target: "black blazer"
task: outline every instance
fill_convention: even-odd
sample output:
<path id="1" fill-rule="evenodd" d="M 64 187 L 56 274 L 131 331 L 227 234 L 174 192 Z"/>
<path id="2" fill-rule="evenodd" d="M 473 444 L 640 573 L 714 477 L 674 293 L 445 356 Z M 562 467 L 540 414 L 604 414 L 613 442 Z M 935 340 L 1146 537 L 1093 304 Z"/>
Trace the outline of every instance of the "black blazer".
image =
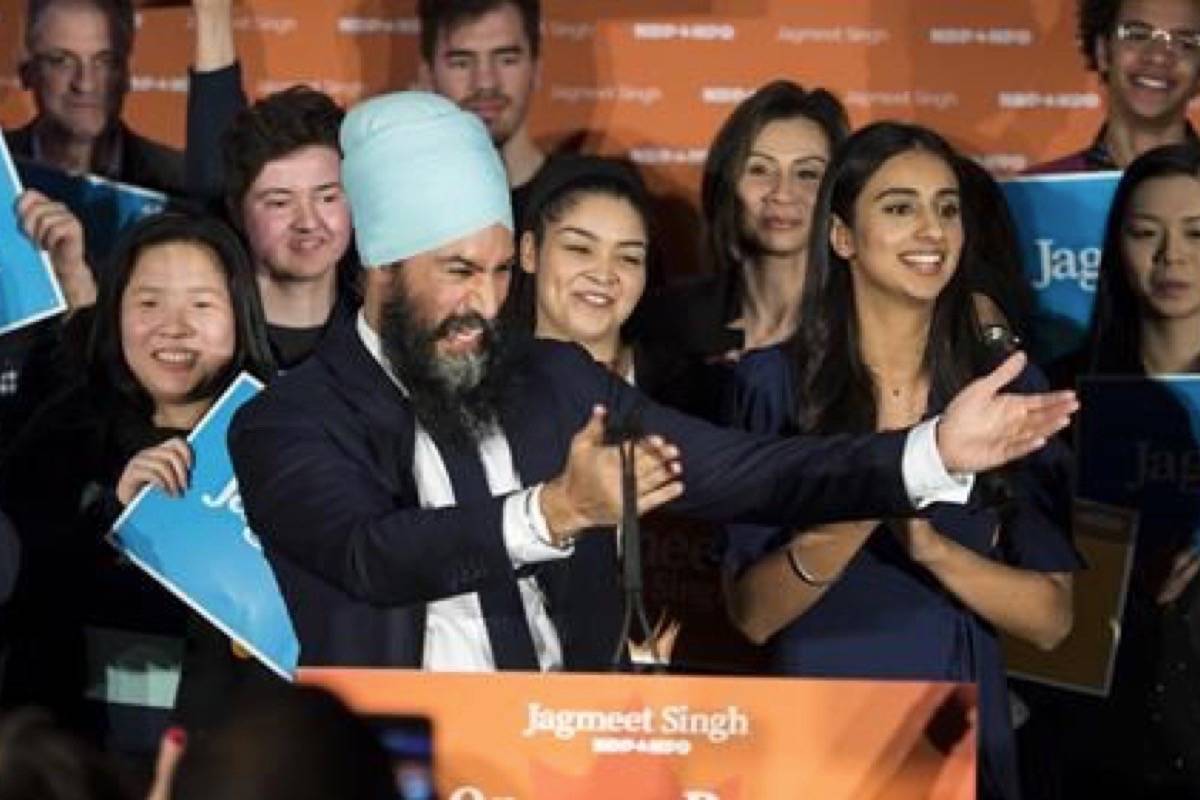
<path id="1" fill-rule="evenodd" d="M 275 570 L 301 643 L 301 665 L 420 666 L 427 602 L 516 579 L 502 537 L 502 496 L 483 503 L 433 510 L 420 508 L 412 473 L 414 420 L 408 403 L 362 344 L 352 323 L 329 333 L 312 358 L 280 379 L 237 413 L 230 434 L 230 448 L 249 522 L 261 538 Z M 573 434 L 584 425 L 594 404 L 604 402 L 616 418 L 638 405 L 644 430 L 661 434 L 681 447 L 685 491 L 672 510 L 717 521 L 742 520 L 804 525 L 825 521 L 913 513 L 899 474 L 904 432 L 855 437 L 775 439 L 715 427 L 654 404 L 598 365 L 578 346 L 535 340 L 518 367 L 518 378 L 502 422 L 523 486 L 549 480 L 562 470 Z M 566 670 L 605 669 L 616 646 L 621 613 L 612 535 L 582 537 L 572 557 L 542 566 L 538 575 L 561 640 Z"/>

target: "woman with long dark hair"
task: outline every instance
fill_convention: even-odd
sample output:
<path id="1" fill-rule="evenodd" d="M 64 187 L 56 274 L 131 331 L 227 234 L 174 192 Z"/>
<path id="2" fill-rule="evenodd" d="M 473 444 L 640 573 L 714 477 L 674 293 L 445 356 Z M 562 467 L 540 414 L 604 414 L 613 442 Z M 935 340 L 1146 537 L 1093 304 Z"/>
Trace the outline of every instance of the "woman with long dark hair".
<path id="1" fill-rule="evenodd" d="M 31 420 L 0 463 L 0 497 L 23 540 L 25 561 L 13 604 L 14 646 L 4 689 L 7 703 L 31 702 L 50 707 L 64 719 L 105 738 L 117 749 L 153 748 L 172 701 L 170 687 L 186 617 L 182 604 L 134 568 L 119 561 L 103 537 L 123 507 L 147 484 L 177 495 L 187 485 L 192 456 L 184 437 L 241 370 L 266 380 L 274 373 L 252 269 L 235 233 L 214 219 L 170 213 L 149 218 L 128 231 L 101 277 L 84 374 Z"/>
<path id="2" fill-rule="evenodd" d="M 813 200 L 831 153 L 848 136 L 849 124 L 845 110 L 835 96 L 823 88 L 807 90 L 788 80 L 775 80 L 761 88 L 738 105 L 712 141 L 704 167 L 701 194 L 708 277 L 676 285 L 653 299 L 655 311 L 647 321 L 653 338 L 670 340 L 691 356 L 723 356 L 767 346 L 785 340 L 796 330 Z"/>
<path id="3" fill-rule="evenodd" d="M 998 627 L 1047 649 L 1056 645 L 1071 629 L 1071 573 L 1079 564 L 1066 536 L 1067 489 L 1053 445 L 998 474 L 979 476 L 965 507 L 933 506 L 927 519 L 851 521 L 802 531 L 740 529 L 728 536 L 726 555 L 728 600 L 735 623 L 750 639 L 767 645 L 774 672 L 806 676 L 953 680 L 979 683 L 981 738 L 980 796 L 1012 798 L 1019 794 Z M 738 364 L 734 421 L 757 431 L 823 434 L 904 428 L 941 409 L 955 393 L 999 359 L 984 344 L 968 284 L 958 155 L 935 132 L 899 123 L 879 123 L 857 132 L 834 154 L 815 203 L 799 331 L 790 344 L 749 354 Z M 1012 388 L 1031 390 L 1038 381 L 1029 369 Z"/>
<path id="4" fill-rule="evenodd" d="M 1119 184 L 1110 209 L 1096 291 L 1096 302 L 1085 349 L 1083 372 L 1094 374 L 1156 374 L 1200 371 L 1200 286 L 1191 273 L 1192 243 L 1200 237 L 1196 221 L 1197 185 L 1200 180 L 1200 145 L 1172 145 L 1151 150 L 1131 163 Z"/>
<path id="5" fill-rule="evenodd" d="M 967 283 L 973 295 L 977 315 L 986 335 L 1001 336 L 1017 342 L 1028 337 L 1026 327 L 1033 310 L 1033 291 L 1022 270 L 1022 257 L 1014 219 L 1001 187 L 986 169 L 973 160 L 964 158 L 958 163 L 963 203 L 964 249 L 963 266 L 968 269 Z"/>
<path id="6" fill-rule="evenodd" d="M 528 206 L 520 227 L 519 256 L 521 271 L 510 302 L 520 327 L 540 337 L 580 343 L 594 358 L 623 377 L 632 377 L 636 369 L 633 342 L 627 325 L 645 291 L 651 266 L 651 215 L 649 193 L 635 169 L 622 161 L 594 156 L 565 156 L 549 163 L 530 188 Z"/>
<path id="7" fill-rule="evenodd" d="M 1121 636 L 1111 689 L 1106 699 L 1057 696 L 1067 730 L 1086 737 L 1059 736 L 1065 752 L 1058 765 L 1065 773 L 1066 796 L 1101 791 L 1148 798 L 1195 796 L 1200 790 L 1200 705 L 1196 702 L 1200 668 L 1200 580 L 1200 557 L 1193 542 L 1193 520 L 1166 517 L 1147 506 L 1142 509 L 1133 565 L 1121 620 Z M 1160 147 L 1140 155 L 1125 170 L 1110 208 L 1098 278 L 1094 311 L 1084 349 L 1073 360 L 1073 375 L 1153 376 L 1200 372 L 1200 147 L 1193 143 Z M 1175 423 L 1186 430 L 1193 425 L 1182 407 Z"/>

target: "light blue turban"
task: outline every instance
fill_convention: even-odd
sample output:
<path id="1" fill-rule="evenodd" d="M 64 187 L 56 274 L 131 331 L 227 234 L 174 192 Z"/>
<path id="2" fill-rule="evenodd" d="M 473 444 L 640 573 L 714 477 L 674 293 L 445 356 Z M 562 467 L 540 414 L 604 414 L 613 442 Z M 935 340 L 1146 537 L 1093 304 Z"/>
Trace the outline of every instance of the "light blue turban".
<path id="1" fill-rule="evenodd" d="M 416 91 L 391 93 L 373 98 L 352 108 L 339 129 L 343 153 L 342 180 L 348 199 L 361 263 L 366 267 L 385 266 L 444 245 L 498 223 L 513 231 L 510 192 L 504 167 L 482 122 L 439 95 Z"/>

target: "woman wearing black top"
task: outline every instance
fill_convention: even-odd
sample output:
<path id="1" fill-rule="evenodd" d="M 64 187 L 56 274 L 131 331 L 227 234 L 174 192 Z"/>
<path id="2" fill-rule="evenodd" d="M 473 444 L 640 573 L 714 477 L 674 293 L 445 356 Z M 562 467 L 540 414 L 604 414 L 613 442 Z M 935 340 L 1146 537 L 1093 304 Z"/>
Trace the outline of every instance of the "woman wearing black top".
<path id="1" fill-rule="evenodd" d="M 799 324 L 798 310 L 807 257 L 811 211 L 817 188 L 833 151 L 846 138 L 850 126 L 843 106 L 832 94 L 821 88 L 807 90 L 789 80 L 774 80 L 739 104 L 714 138 L 705 163 L 701 191 L 708 276 L 670 288 L 649 298 L 648 336 L 669 342 L 689 356 L 713 358 L 769 346 L 791 337 Z"/>
<path id="2" fill-rule="evenodd" d="M 614 380 L 632 383 L 656 401 L 701 416 L 713 417 L 720 404 L 711 379 L 711 368 L 666 346 L 647 341 L 642 331 L 646 310 L 641 301 L 655 263 L 654 228 L 647 191 L 635 169 L 621 161 L 589 156 L 564 156 L 550 161 L 535 180 L 521 228 L 519 248 L 521 270 L 509 309 L 522 328 L 541 337 L 577 343 L 613 372 Z M 669 633 L 660 640 L 657 654 L 635 649 L 634 656 L 673 658 L 673 665 L 708 669 L 743 667 L 754 658 L 733 632 L 719 604 L 718 573 L 715 560 L 707 556 L 714 527 L 684 522 L 665 513 L 655 513 L 643 521 L 649 610 Z M 666 587 L 687 588 L 690 599 L 681 600 Z M 678 558 L 680 551 L 695 554 L 685 559 Z M 683 628 L 669 625 L 666 620 L 681 623 Z"/>
<path id="3" fill-rule="evenodd" d="M 1063 770 L 1063 797 L 1085 796 L 1102 791 L 1108 795 L 1150 798 L 1194 797 L 1200 794 L 1200 581 L 1196 580 L 1200 565 L 1189 520 L 1166 517 L 1145 505 L 1141 510 L 1134 562 L 1121 623 L 1121 636 L 1112 688 L 1106 700 L 1061 693 L 1047 699 L 1047 708 L 1059 710 L 1059 725 L 1050 734 L 1063 752 L 1052 767 Z M 1058 381 L 1067 385 L 1086 375 L 1153 376 L 1200 372 L 1200 146 L 1185 144 L 1155 148 L 1135 159 L 1123 173 L 1110 210 L 1098 280 L 1094 314 L 1084 349 L 1058 366 Z M 1184 431 L 1192 426 L 1183 408 L 1177 408 Z"/>
<path id="4" fill-rule="evenodd" d="M 122 750 L 152 748 L 173 699 L 160 681 L 179 658 L 177 647 L 186 619 L 183 606 L 137 570 L 120 562 L 103 537 L 122 508 L 147 484 L 177 495 L 187 483 L 192 457 L 184 438 L 228 384 L 243 370 L 265 380 L 274 373 L 252 270 L 233 232 L 215 220 L 168 213 L 144 221 L 128 232 L 102 279 L 89 341 L 86 375 L 41 410 L 9 449 L 0 468 L 0 499 L 22 537 L 25 561 L 13 604 L 14 646 L 4 689 L 6 703 L 31 702 L 44 705 Z"/>

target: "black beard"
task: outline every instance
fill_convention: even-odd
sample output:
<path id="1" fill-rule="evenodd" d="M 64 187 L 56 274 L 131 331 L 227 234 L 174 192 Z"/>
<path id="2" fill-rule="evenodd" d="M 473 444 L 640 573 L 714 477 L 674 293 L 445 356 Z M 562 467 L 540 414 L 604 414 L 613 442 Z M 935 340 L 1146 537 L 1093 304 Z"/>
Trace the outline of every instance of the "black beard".
<path id="1" fill-rule="evenodd" d="M 471 446 L 498 427 L 503 401 L 511 385 L 513 356 L 517 348 L 509 347 L 512 340 L 495 321 L 490 321 L 475 313 L 449 316 L 432 329 L 422 326 L 412 303 L 402 292 L 384 305 L 381 315 L 381 340 L 384 354 L 404 386 L 416 418 L 439 445 L 460 448 Z M 440 339 L 464 329 L 482 331 L 477 352 L 465 356 L 447 357 L 439 355 L 435 346 Z"/>

